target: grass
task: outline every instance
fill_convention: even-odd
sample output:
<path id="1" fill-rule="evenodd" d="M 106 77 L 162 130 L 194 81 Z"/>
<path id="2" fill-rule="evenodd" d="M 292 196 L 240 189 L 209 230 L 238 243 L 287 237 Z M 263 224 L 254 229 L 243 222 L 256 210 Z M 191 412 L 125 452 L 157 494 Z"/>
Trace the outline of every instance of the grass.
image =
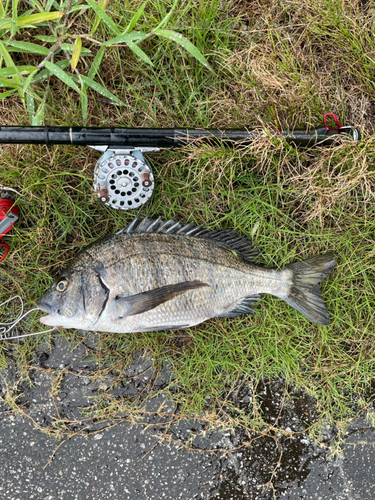
<path id="1" fill-rule="evenodd" d="M 108 125 L 154 127 L 180 126 L 199 127 L 259 127 L 288 129 L 320 126 L 325 112 L 334 112 L 342 122 L 361 128 L 364 138 L 361 143 L 344 142 L 328 148 L 298 150 L 272 137 L 235 150 L 218 147 L 190 145 L 180 151 L 167 151 L 151 156 L 157 186 L 148 207 L 154 216 L 195 222 L 210 228 L 231 228 L 252 238 L 262 252 L 262 265 L 276 267 L 332 249 L 337 257 L 338 266 L 321 289 L 332 320 L 330 327 L 314 325 L 277 298 L 264 296 L 252 317 L 213 320 L 186 331 L 118 335 L 102 333 L 96 345 L 102 371 L 113 371 L 119 378 L 137 350 L 152 356 L 157 369 L 167 362 L 173 369 L 177 391 L 172 386 L 168 392 L 184 414 L 199 415 L 216 410 L 238 379 L 253 386 L 276 376 L 315 397 L 319 416 L 311 433 L 329 419 L 341 427 L 362 410 L 372 410 L 373 393 L 369 389 L 375 373 L 373 312 L 375 305 L 375 138 L 373 124 L 375 113 L 375 43 L 372 30 L 375 20 L 375 3 L 350 0 L 272 1 L 205 2 L 201 1 L 180 2 L 168 25 L 191 40 L 214 68 L 214 75 L 172 41 L 149 39 L 141 46 L 155 64 L 151 68 L 125 47 L 109 47 L 96 74 L 99 82 L 126 104 L 120 107 L 88 89 L 88 126 Z M 0 266 L 1 300 L 19 293 L 31 308 L 56 276 L 82 247 L 125 226 L 137 214 L 110 210 L 94 199 L 91 189 L 93 170 L 98 154 L 86 148 L 3 145 L 0 159 L 1 183 L 20 190 L 21 220 L 6 239 L 12 250 L 6 262 Z M 78 94 L 56 79 L 51 79 L 46 95 L 45 124 L 81 124 L 81 105 Z M 0 344 L 0 367 L 16 361 L 23 377 L 27 375 L 37 349 L 51 347 L 49 334 L 22 342 Z M 1 101 L 1 124 L 29 124 L 29 118 L 17 93 Z M 171 2 L 149 2 L 136 27 L 145 31 L 163 18 L 171 8 Z M 245 412 L 237 408 L 237 417 L 230 420 L 230 424 L 259 429 L 265 424 L 259 411 Z M 141 2 L 112 2 L 106 11 L 117 21 L 136 13 Z M 17 64 L 38 64 L 37 55 L 18 54 Z M 75 347 L 83 338 L 74 331 L 61 332 Z M 86 75 L 92 58 L 81 58 L 76 68 Z M 81 18 L 75 36 L 92 28 L 87 19 Z M 95 36 L 104 40 L 112 36 L 102 22 Z M 101 416 L 115 415 L 112 402 L 101 406 Z M 26 325 L 29 332 L 40 329 L 37 317 Z M 97 48 L 84 39 L 83 44 L 95 54 Z"/>

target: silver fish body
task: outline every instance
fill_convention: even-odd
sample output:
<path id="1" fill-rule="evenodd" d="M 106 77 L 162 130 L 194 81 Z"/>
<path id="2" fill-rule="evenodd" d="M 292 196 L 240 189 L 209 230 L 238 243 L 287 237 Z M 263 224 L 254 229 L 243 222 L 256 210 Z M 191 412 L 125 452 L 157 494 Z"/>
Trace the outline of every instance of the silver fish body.
<path id="1" fill-rule="evenodd" d="M 215 317 L 232 317 L 253 312 L 252 306 L 260 299 L 260 294 L 267 293 L 283 299 L 311 320 L 321 324 L 329 324 L 329 317 L 321 297 L 317 283 L 325 279 L 334 266 L 333 254 L 327 254 L 286 266 L 283 270 L 266 269 L 253 264 L 258 252 L 248 239 L 226 230 L 211 231 L 170 221 L 152 221 L 146 218 L 136 220 L 122 232 L 88 247 L 78 254 L 70 267 L 64 271 L 38 303 L 38 308 L 50 314 L 40 320 L 46 325 L 119 333 L 153 331 L 168 329 L 186 328 Z"/>

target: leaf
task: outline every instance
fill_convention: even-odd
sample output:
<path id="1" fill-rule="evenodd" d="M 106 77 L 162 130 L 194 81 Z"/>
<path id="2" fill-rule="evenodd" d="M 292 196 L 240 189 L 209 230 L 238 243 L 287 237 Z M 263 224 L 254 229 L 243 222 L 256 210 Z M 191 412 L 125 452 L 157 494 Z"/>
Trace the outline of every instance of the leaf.
<path id="1" fill-rule="evenodd" d="M 5 77 L 10 77 L 19 74 L 25 73 L 29 73 L 33 72 L 36 68 L 35 66 L 11 66 L 13 67 L 9 67 L 0 69 L 0 76 Z"/>
<path id="2" fill-rule="evenodd" d="M 153 66 L 153 64 L 152 62 L 143 50 L 138 47 L 134 42 L 129 41 L 128 43 L 127 41 L 127 45 L 134 53 L 135 54 L 145 62 L 150 65 Z"/>
<path id="3" fill-rule="evenodd" d="M 3 42 L 0 41 L 0 56 L 1 54 L 4 58 L 5 63 L 7 67 L 15 67 L 14 63 L 11 57 L 5 47 L 3 43 Z"/>
<path id="4" fill-rule="evenodd" d="M 64 29 L 66 28 L 66 24 L 63 22 L 60 23 L 55 25 L 54 27 L 54 31 L 59 32 L 59 31 Z M 42 24 L 45 26 L 46 24 L 47 23 Z"/>
<path id="5" fill-rule="evenodd" d="M 21 18 L 18 18 L 17 25 L 19 27 L 29 26 L 32 25 L 47 21 L 54 20 L 60 18 L 64 16 L 64 12 L 55 11 L 53 12 L 45 12 L 37 14 L 33 14 L 29 16 Z"/>
<path id="6" fill-rule="evenodd" d="M 171 8 L 171 9 L 163 19 L 157 27 L 156 29 L 158 29 L 165 25 L 169 20 L 176 7 L 178 3 L 178 0 L 175 0 Z"/>
<path id="7" fill-rule="evenodd" d="M 35 126 L 39 126 L 42 124 L 43 120 L 44 111 L 45 105 L 45 101 L 44 101 L 40 103 L 40 104 L 37 111 L 32 120 L 32 125 Z"/>
<path id="8" fill-rule="evenodd" d="M 12 81 L 0 76 L 0 86 L 3 87 L 8 87 L 17 89 L 21 89 L 21 85 L 17 84 L 18 83 L 12 82 Z"/>
<path id="9" fill-rule="evenodd" d="M 18 17 L 18 1 L 20 0 L 12 0 L 12 18 L 13 22 L 11 26 L 11 35 L 12 37 L 15 36 L 17 30 L 16 29 Z"/>
<path id="10" fill-rule="evenodd" d="M 99 15 L 97 13 L 96 15 L 93 27 L 91 31 L 91 35 L 95 33 L 101 21 L 101 19 Z M 105 9 L 107 5 L 107 0 L 99 0 L 98 4 L 105 12 Z"/>
<path id="11" fill-rule="evenodd" d="M 35 110 L 35 102 L 33 97 L 30 93 L 26 93 L 26 104 L 29 116 L 30 123 L 31 122 L 32 122 L 34 116 Z"/>
<path id="12" fill-rule="evenodd" d="M 48 77 L 50 74 L 49 70 L 46 67 L 45 69 L 39 72 L 36 76 L 33 81 L 33 83 L 35 83 Z M 70 66 L 70 60 L 68 60 L 66 59 L 55 63 L 55 65 L 62 69 L 64 69 Z"/>
<path id="13" fill-rule="evenodd" d="M 43 42 L 54 43 L 56 43 L 57 39 L 57 37 L 53 36 L 40 35 L 32 37 Z"/>
<path id="14" fill-rule="evenodd" d="M 94 11 L 101 19 L 111 30 L 111 31 L 117 35 L 121 34 L 120 33 L 120 30 L 114 22 L 104 11 L 94 0 L 86 0 L 89 5 L 91 6 Z"/>
<path id="15" fill-rule="evenodd" d="M 53 12 L 45 12 L 37 14 L 34 14 L 23 17 L 18 18 L 16 23 L 18 27 L 23 27 L 28 26 L 33 28 L 33 25 L 43 22 L 56 19 L 61 17 L 65 14 L 63 12 L 55 11 Z M 14 23 L 13 19 L 8 18 L 0 20 L 0 29 L 7 29 L 11 28 Z"/>
<path id="16" fill-rule="evenodd" d="M 8 18 L 7 18 L 0 20 L 0 29 L 7 29 L 13 24 L 13 20 Z"/>
<path id="17" fill-rule="evenodd" d="M 90 68 L 88 76 L 91 78 L 94 78 L 98 71 L 105 51 L 105 47 L 103 44 L 99 49 Z"/>
<path id="18" fill-rule="evenodd" d="M 15 50 L 10 49 L 10 51 L 14 51 L 21 52 L 37 54 L 47 56 L 50 52 L 50 50 L 46 47 L 36 44 L 27 42 L 13 41 L 3 41 L 4 45 L 13 47 Z"/>
<path id="19" fill-rule="evenodd" d="M 147 39 L 148 35 L 142 32 L 136 31 L 137 32 L 126 33 L 121 35 L 104 43 L 103 45 L 109 45 L 120 44 L 124 43 L 141 59 L 148 64 L 152 66 L 153 64 L 152 62 L 142 49 L 141 49 L 132 41 L 137 40 L 142 40 Z"/>
<path id="20" fill-rule="evenodd" d="M 195 47 L 193 43 L 188 40 L 187 38 L 180 34 L 171 30 L 155 29 L 154 28 L 153 33 L 164 38 L 171 40 L 180 45 L 184 48 L 194 57 L 212 72 L 214 73 L 214 71 L 200 51 Z"/>
<path id="21" fill-rule="evenodd" d="M 38 68 L 35 68 L 35 70 L 29 74 L 29 75 L 26 79 L 23 85 L 23 93 L 25 93 L 29 87 L 35 75 L 38 71 Z"/>
<path id="22" fill-rule="evenodd" d="M 70 54 L 73 54 L 74 46 L 74 44 L 63 43 L 62 45 L 61 43 L 61 48 Z M 83 47 L 81 47 L 81 56 L 88 56 L 92 55 L 92 54 L 91 50 Z"/>
<path id="23" fill-rule="evenodd" d="M 78 76 L 86 85 L 107 98 L 121 105 L 125 106 L 125 104 L 118 98 L 101 85 L 90 78 L 82 75 Z"/>
<path id="24" fill-rule="evenodd" d="M 45 12 L 49 12 L 55 1 L 56 0 L 48 0 L 45 8 Z"/>
<path id="25" fill-rule="evenodd" d="M 75 70 L 78 63 L 82 48 L 82 41 L 80 37 L 77 37 L 74 45 L 73 50 L 71 61 L 71 68 L 73 72 Z"/>
<path id="26" fill-rule="evenodd" d="M 88 78 L 94 79 L 100 67 L 101 62 L 105 51 L 105 47 L 103 44 L 99 49 L 96 55 L 89 71 Z M 82 83 L 82 92 L 81 101 L 82 113 L 83 121 L 86 122 L 87 118 L 88 101 L 87 94 L 87 85 L 84 83 Z"/>
<path id="27" fill-rule="evenodd" d="M 31 94 L 35 100 L 41 103 L 45 102 L 45 100 L 46 96 L 45 96 L 42 98 L 35 92 L 30 88 L 26 91 Z"/>
<path id="28" fill-rule="evenodd" d="M 73 80 L 70 75 L 69 75 L 58 66 L 50 61 L 46 61 L 45 60 L 44 65 L 48 70 L 51 74 L 55 75 L 58 78 L 64 83 L 80 94 L 81 92 L 80 90 Z"/>
<path id="29" fill-rule="evenodd" d="M 0 18 L 2 19 L 5 15 L 5 11 L 1 0 L 0 1 Z"/>
<path id="30" fill-rule="evenodd" d="M 27 15 L 31 15 L 34 11 L 36 9 L 30 9 L 22 13 L 19 17 L 19 18 L 23 18 L 29 16 Z M 43 11 L 42 8 L 41 11 Z"/>
<path id="31" fill-rule="evenodd" d="M 35 8 L 31 9 L 31 12 L 37 9 L 37 11 L 42 12 L 43 10 L 43 8 L 39 4 L 37 0 L 28 0 L 28 3 L 34 7 Z"/>
<path id="32" fill-rule="evenodd" d="M 3 43 L 0 41 L 0 53 L 4 58 L 5 63 L 7 67 L 11 67 L 15 69 L 16 74 L 12 79 L 15 83 L 22 86 L 22 77 L 21 77 L 17 68 L 14 63 L 12 58 L 5 47 Z"/>
<path id="33" fill-rule="evenodd" d="M 124 34 L 130 32 L 136 24 L 139 19 L 143 13 L 144 10 L 147 3 L 147 1 L 145 1 L 139 8 L 138 10 L 131 20 L 129 24 L 124 32 Z"/>
<path id="34" fill-rule="evenodd" d="M 87 119 L 88 111 L 88 102 L 87 91 L 87 87 L 82 81 L 81 86 L 81 93 L 82 91 L 81 99 L 81 103 L 82 115 L 83 123 L 85 124 Z"/>
<path id="35" fill-rule="evenodd" d="M 147 39 L 148 35 L 144 33 L 139 31 L 135 31 L 135 32 L 123 34 L 119 35 L 119 36 L 109 40 L 102 45 L 104 45 L 108 46 L 109 45 L 116 45 L 118 44 L 132 42 L 136 40 L 142 40 Z"/>
<path id="36" fill-rule="evenodd" d="M 86 10 L 90 8 L 90 6 L 86 5 L 77 5 L 73 7 L 72 7 L 69 12 L 70 13 L 72 13 L 76 11 L 82 10 Z"/>
<path id="37" fill-rule="evenodd" d="M 15 89 L 11 89 L 13 90 L 6 91 L 2 93 L 0 93 L 0 100 L 5 98 L 9 95 L 13 94 L 16 90 Z"/>

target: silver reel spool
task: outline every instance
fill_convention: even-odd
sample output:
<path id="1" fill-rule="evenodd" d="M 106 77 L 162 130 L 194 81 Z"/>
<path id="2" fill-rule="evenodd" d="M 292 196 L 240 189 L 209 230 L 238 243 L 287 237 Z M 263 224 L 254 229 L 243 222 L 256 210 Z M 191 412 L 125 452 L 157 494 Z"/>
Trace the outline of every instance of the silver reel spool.
<path id="1" fill-rule="evenodd" d="M 143 156 L 141 151 L 117 150 L 107 150 L 96 165 L 94 173 L 94 190 L 101 202 L 112 208 L 116 209 L 127 210 L 137 208 L 147 202 L 152 194 L 154 186 L 154 179 L 150 164 Z"/>

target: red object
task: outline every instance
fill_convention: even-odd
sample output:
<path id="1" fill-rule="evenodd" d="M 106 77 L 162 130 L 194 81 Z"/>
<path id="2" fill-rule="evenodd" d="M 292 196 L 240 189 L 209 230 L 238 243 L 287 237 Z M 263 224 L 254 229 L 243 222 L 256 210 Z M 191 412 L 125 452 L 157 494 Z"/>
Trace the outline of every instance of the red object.
<path id="1" fill-rule="evenodd" d="M 16 205 L 15 206 L 13 201 L 8 199 L 0 199 L 0 220 L 2 220 L 10 211 L 19 216 L 19 209 Z M 0 247 L 1 246 L 5 247 L 5 251 L 3 255 L 0 259 L 1 263 L 6 257 L 9 252 L 9 246 L 5 243 L 0 243 Z M 13 227 L 14 223 L 13 223 L 0 235 L 0 239 Z"/>
<path id="2" fill-rule="evenodd" d="M 324 116 L 324 124 L 326 128 L 327 132 L 329 130 L 338 130 L 342 128 L 343 126 L 338 119 L 335 114 L 331 113 L 326 113 Z M 337 126 L 337 128 L 331 127 L 327 125 L 327 117 L 330 116 L 331 116 L 335 122 L 335 123 Z"/>

